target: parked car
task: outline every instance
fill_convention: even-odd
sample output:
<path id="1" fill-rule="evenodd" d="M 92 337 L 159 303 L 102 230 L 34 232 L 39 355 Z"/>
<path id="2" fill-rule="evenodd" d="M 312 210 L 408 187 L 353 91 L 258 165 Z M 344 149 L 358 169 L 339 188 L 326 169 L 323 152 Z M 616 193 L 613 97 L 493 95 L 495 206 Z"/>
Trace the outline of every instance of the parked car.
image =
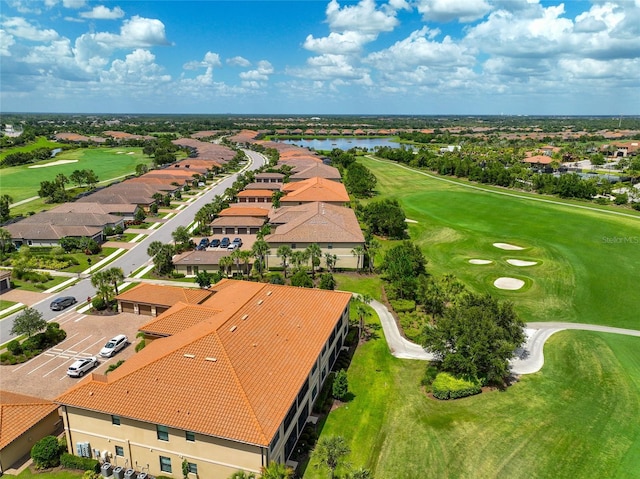
<path id="1" fill-rule="evenodd" d="M 227 250 L 232 251 L 239 248 L 238 244 L 236 243 L 232 243 L 228 245 Z"/>
<path id="2" fill-rule="evenodd" d="M 208 247 L 210 243 L 208 239 L 209 238 L 202 238 L 199 243 L 197 247 L 197 250 L 203 250 L 207 248 L 205 247 Z"/>
<path id="3" fill-rule="evenodd" d="M 237 237 L 235 238 L 234 238 L 232 243 L 236 244 L 239 246 L 237 247 L 241 247 L 243 243 L 241 238 Z"/>
<path id="4" fill-rule="evenodd" d="M 67 371 L 67 375 L 71 377 L 81 377 L 87 372 L 95 367 L 99 364 L 96 356 L 90 356 L 92 357 L 79 358 L 73 363 L 69 367 Z"/>
<path id="5" fill-rule="evenodd" d="M 216 248 L 220 246 L 221 241 L 218 239 L 212 239 L 209 246 L 212 247 Z"/>
<path id="6" fill-rule="evenodd" d="M 226 248 L 228 247 L 230 243 L 230 239 L 227 237 L 223 237 L 220 244 L 220 247 Z"/>
<path id="7" fill-rule="evenodd" d="M 77 303 L 76 298 L 71 296 L 67 296 L 63 297 L 57 298 L 50 303 L 50 309 L 54 311 L 60 311 L 72 305 Z"/>
<path id="8" fill-rule="evenodd" d="M 109 340 L 101 350 L 99 354 L 103 357 L 111 357 L 126 346 L 128 343 L 128 339 L 124 334 L 120 334 Z"/>

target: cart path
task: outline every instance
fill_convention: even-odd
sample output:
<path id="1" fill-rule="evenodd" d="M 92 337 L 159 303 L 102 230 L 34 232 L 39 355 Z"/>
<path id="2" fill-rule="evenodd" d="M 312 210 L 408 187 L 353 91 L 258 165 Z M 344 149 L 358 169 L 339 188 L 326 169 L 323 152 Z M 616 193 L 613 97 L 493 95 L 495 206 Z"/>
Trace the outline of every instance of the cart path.
<path id="1" fill-rule="evenodd" d="M 589 324 L 561 322 L 536 322 L 528 323 L 525 330 L 527 339 L 524 346 L 516 352 L 517 356 L 510 361 L 511 371 L 515 374 L 531 374 L 539 371 L 544 364 L 544 357 L 543 350 L 545 342 L 556 332 L 564 330 L 582 330 L 626 335 L 640 337 L 640 330 L 627 329 Z M 387 343 L 393 356 L 399 358 L 429 361 L 434 359 L 434 355 L 428 352 L 421 346 L 406 339 L 400 333 L 396 321 L 388 309 L 380 302 L 372 300 L 370 305 L 379 316 Z"/>

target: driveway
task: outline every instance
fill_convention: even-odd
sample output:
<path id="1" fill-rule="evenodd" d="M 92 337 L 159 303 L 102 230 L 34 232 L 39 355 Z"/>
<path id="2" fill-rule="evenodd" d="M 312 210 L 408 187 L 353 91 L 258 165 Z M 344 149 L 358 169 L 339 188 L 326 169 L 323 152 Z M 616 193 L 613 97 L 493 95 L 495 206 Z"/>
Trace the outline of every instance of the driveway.
<path id="1" fill-rule="evenodd" d="M 139 341 L 135 336 L 140 326 L 152 318 L 145 316 L 125 313 L 109 316 L 87 315 L 71 309 L 58 316 L 56 320 L 67 333 L 67 339 L 26 363 L 10 366 L 0 366 L 0 389 L 48 399 L 53 399 L 69 388 L 75 385 L 82 378 L 71 378 L 66 375 L 67 368 L 77 357 L 88 356 L 97 356 L 99 351 L 110 338 L 121 333 L 126 335 L 131 343 L 112 358 L 99 358 L 99 366 L 91 371 L 103 374 L 109 365 L 121 360 L 126 360 L 135 353 L 135 345 Z"/>
<path id="2" fill-rule="evenodd" d="M 543 351 L 545 342 L 556 332 L 564 330 L 583 330 L 619 334 L 640 337 L 640 330 L 635 330 L 588 324 L 557 322 L 537 322 L 528 324 L 525 331 L 527 339 L 524 346 L 516 351 L 516 357 L 510 361 L 511 371 L 515 374 L 531 374 L 539 371 L 544 364 L 544 356 Z M 434 359 L 434 356 L 419 345 L 408 340 L 400 334 L 396 321 L 387 308 L 380 302 L 373 300 L 370 304 L 379 316 L 384 333 L 392 355 L 399 358 L 429 361 Z"/>

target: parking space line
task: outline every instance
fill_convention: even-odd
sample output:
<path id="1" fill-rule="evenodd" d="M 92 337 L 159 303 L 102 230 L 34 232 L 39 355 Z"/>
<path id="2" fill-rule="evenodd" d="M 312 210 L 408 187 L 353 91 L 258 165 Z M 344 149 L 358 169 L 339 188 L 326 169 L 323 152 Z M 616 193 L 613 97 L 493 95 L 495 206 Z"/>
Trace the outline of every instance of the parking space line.
<path id="1" fill-rule="evenodd" d="M 107 336 L 103 336 L 103 337 L 93 343 L 85 348 L 85 349 L 79 352 L 78 355 L 80 355 L 84 352 L 98 344 L 105 341 L 106 337 Z M 65 363 L 69 362 L 69 360 L 64 363 L 43 375 L 42 377 L 45 377 L 52 373 L 61 367 L 65 365 Z M 70 359 L 70 360 L 74 360 L 77 358 L 76 357 Z"/>
<path id="2" fill-rule="evenodd" d="M 30 364 L 31 360 L 29 360 L 13 370 L 13 372 L 15 372 Z M 65 351 L 59 348 L 51 348 L 44 353 L 42 354 L 49 356 L 51 351 Z M 76 333 L 71 336 L 65 339 L 65 341 L 67 341 L 78 335 L 80 333 Z M 36 355 L 36 357 L 31 359 L 36 359 L 37 357 Z"/>
<path id="3" fill-rule="evenodd" d="M 85 316 L 87 315 L 81 315 L 80 317 L 74 320 L 74 322 L 78 322 L 87 317 Z"/>

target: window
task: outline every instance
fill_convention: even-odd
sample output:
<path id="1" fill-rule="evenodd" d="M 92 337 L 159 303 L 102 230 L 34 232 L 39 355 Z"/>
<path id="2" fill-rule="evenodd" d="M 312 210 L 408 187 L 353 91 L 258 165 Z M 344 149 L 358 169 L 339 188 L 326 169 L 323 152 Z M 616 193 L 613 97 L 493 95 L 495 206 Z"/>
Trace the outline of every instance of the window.
<path id="1" fill-rule="evenodd" d="M 312 400 L 316 400 L 315 399 L 317 395 L 318 389 L 318 387 L 319 386 L 315 385 L 312 391 Z"/>
<path id="2" fill-rule="evenodd" d="M 295 401 L 294 401 L 292 405 L 285 418 L 284 425 L 284 431 L 286 432 L 294 419 L 297 411 L 297 405 Z"/>
<path id="3" fill-rule="evenodd" d="M 115 455 L 117 456 L 124 457 L 124 450 L 122 446 L 115 446 Z"/>
<path id="4" fill-rule="evenodd" d="M 113 425 L 119 425 L 121 424 L 120 417 L 118 416 L 112 415 L 111 417 L 111 421 Z"/>
<path id="5" fill-rule="evenodd" d="M 318 362 L 316 361 L 313 366 L 312 371 L 311 375 L 312 374 L 313 376 L 316 372 L 318 367 Z"/>
<path id="6" fill-rule="evenodd" d="M 333 245 L 329 243 L 327 246 L 327 249 L 332 249 L 333 247 Z"/>
<path id="7" fill-rule="evenodd" d="M 185 437 L 187 441 L 194 442 L 195 440 L 195 433 L 190 431 L 186 431 L 185 433 Z"/>
<path id="8" fill-rule="evenodd" d="M 296 243 L 292 243 L 291 245 L 291 249 L 296 249 Z"/>
<path id="9" fill-rule="evenodd" d="M 171 463 L 171 459 L 169 457 L 161 456 L 159 457 L 160 461 L 160 467 L 161 471 L 171 473 L 172 471 Z"/>
<path id="10" fill-rule="evenodd" d="M 280 438 L 280 430 L 278 429 L 274 437 L 271 442 L 270 447 L 270 451 L 273 452 Z"/>
<path id="11" fill-rule="evenodd" d="M 157 438 L 160 440 L 164 441 L 168 441 L 169 440 L 168 429 L 166 426 L 157 425 Z"/>
<path id="12" fill-rule="evenodd" d="M 197 474 L 197 464 L 188 462 L 187 464 L 189 473 Z"/>

